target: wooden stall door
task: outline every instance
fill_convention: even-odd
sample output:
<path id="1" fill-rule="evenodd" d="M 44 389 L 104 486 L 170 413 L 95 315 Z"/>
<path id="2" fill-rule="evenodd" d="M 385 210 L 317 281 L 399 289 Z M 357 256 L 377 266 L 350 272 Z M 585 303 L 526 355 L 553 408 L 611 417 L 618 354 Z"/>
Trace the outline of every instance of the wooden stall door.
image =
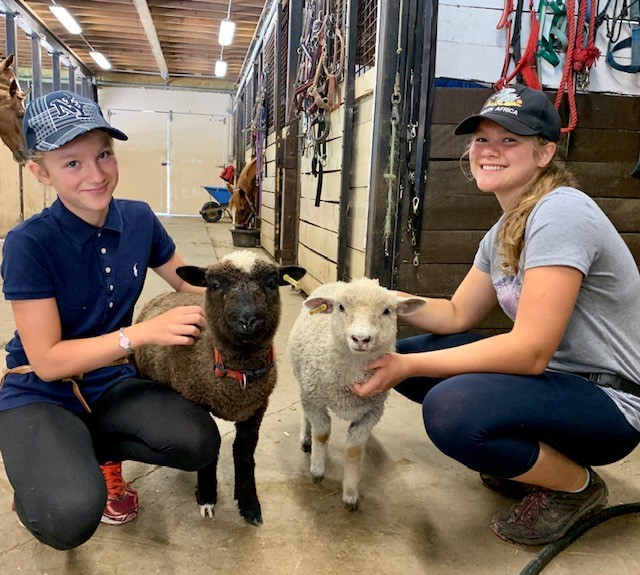
<path id="1" fill-rule="evenodd" d="M 202 186 L 225 187 L 225 183 L 219 176 L 227 158 L 228 142 L 228 124 L 224 116 L 218 115 L 177 113 L 173 112 L 170 122 L 170 163 L 169 174 L 170 186 L 169 213 L 179 215 L 197 215 L 204 203 L 210 199 L 209 193 Z"/>
<path id="2" fill-rule="evenodd" d="M 119 183 L 115 193 L 116 197 L 146 201 L 155 213 L 168 213 L 167 184 L 167 139 L 168 113 L 110 109 L 108 113 L 108 121 L 115 127 L 123 131 L 129 138 L 128 142 L 114 141 L 119 164 Z"/>

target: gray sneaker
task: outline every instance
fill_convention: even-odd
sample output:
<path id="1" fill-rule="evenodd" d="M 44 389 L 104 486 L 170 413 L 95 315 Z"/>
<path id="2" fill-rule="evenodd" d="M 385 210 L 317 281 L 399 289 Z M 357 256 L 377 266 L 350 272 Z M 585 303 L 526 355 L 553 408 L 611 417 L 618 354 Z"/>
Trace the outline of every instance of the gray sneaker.
<path id="1" fill-rule="evenodd" d="M 507 541 L 524 545 L 545 545 L 562 538 L 573 525 L 598 511 L 606 505 L 608 492 L 606 485 L 597 473 L 590 469 L 590 481 L 586 489 L 578 493 L 572 493 L 550 490 L 538 487 L 509 509 L 495 516 L 490 526 L 496 535 Z"/>

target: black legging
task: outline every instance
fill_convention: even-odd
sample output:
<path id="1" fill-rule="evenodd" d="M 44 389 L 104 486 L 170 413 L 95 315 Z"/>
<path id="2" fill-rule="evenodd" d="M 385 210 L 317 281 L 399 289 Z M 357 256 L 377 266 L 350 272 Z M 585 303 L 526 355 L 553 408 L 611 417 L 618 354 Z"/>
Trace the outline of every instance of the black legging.
<path id="1" fill-rule="evenodd" d="M 422 404 L 425 429 L 435 445 L 444 453 L 476 471 L 506 478 L 518 476 L 531 469 L 539 455 L 539 441 L 549 445 L 581 465 L 604 465 L 621 459 L 633 450 L 640 440 L 640 432 L 633 428 L 609 396 L 595 384 L 579 376 L 546 371 L 540 376 L 529 376 L 487 373 L 468 373 L 445 379 L 415 377 L 402 382 L 394 389 L 414 401 Z M 411 353 L 450 348 L 478 340 L 482 337 L 471 333 L 445 336 L 422 335 L 400 340 L 397 345 L 399 353 Z"/>
<path id="2" fill-rule="evenodd" d="M 168 387 L 133 378 L 120 382 L 107 392 L 94 407 L 90 416 L 79 415 L 57 405 L 39 403 L 0 412 L 0 446 L 7 475 L 15 491 L 14 498 L 17 514 L 24 525 L 41 542 L 60 550 L 71 549 L 87 541 L 98 527 L 107 498 L 106 483 L 98 465 L 110 461 L 133 460 L 191 471 L 201 469 L 216 458 L 220 445 L 220 433 L 206 409 L 185 399 Z"/>

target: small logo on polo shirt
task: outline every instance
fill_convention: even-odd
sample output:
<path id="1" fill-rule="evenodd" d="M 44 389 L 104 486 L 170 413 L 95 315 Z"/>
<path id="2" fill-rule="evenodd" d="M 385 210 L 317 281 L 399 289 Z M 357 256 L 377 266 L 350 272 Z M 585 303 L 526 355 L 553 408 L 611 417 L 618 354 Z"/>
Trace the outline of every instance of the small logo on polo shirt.
<path id="1" fill-rule="evenodd" d="M 135 263 L 133 267 L 133 273 L 135 277 L 138 277 L 138 272 L 137 263 Z"/>

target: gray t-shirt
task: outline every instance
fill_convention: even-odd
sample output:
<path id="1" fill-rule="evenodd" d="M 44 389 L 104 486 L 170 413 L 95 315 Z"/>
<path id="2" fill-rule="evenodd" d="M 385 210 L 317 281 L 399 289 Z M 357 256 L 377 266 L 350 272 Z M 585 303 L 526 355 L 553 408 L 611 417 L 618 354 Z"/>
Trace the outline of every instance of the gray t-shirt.
<path id="1" fill-rule="evenodd" d="M 501 260 L 496 244 L 498 231 L 504 216 L 490 229 L 481 242 L 473 264 L 483 272 L 490 274 L 502 309 L 513 321 L 516 316 L 524 270 L 542 266 L 568 266 L 578 269 L 584 276 L 573 313 L 559 347 L 549 364 L 549 369 L 570 372 L 605 372 L 618 374 L 640 384 L 640 275 L 632 254 L 611 222 L 594 201 L 581 191 L 565 186 L 551 192 L 537 203 L 527 221 L 524 246 L 520 261 L 520 272 L 515 276 L 507 276 L 499 270 Z M 640 399 L 630 394 L 608 388 L 603 388 L 621 410 L 629 422 L 640 432 Z"/>

